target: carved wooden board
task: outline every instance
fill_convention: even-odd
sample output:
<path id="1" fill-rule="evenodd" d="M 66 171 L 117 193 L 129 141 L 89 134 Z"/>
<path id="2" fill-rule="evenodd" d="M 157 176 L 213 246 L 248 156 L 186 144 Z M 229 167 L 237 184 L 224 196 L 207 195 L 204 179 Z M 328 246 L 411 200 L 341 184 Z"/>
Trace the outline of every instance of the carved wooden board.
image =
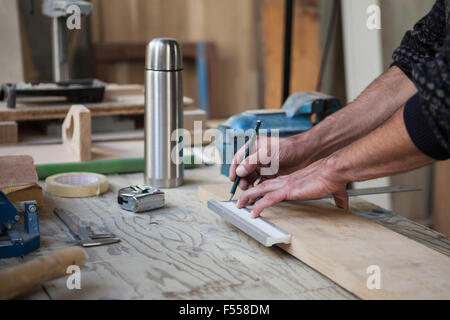
<path id="1" fill-rule="evenodd" d="M 294 203 L 290 202 L 281 203 L 264 211 L 262 216 L 292 235 L 291 244 L 279 244 L 280 247 L 361 298 L 366 299 L 450 299 L 450 258 L 408 238 L 350 212 L 338 208 L 324 200 Z M 232 184 L 223 184 L 199 186 L 199 197 L 202 202 L 212 199 L 217 200 L 227 199 Z M 376 274 L 368 280 L 375 269 L 379 270 L 380 287 L 376 290 Z"/>
<path id="2" fill-rule="evenodd" d="M 117 192 L 119 188 L 143 182 L 143 174 L 109 175 L 110 191 L 98 197 L 79 199 L 66 199 L 54 197 L 44 193 L 44 205 L 39 212 L 42 245 L 39 250 L 25 256 L 25 261 L 53 250 L 69 246 L 72 239 L 64 224 L 55 217 L 52 210 L 57 206 L 74 213 L 72 217 L 82 223 L 91 225 L 96 232 L 112 232 L 121 238 L 122 242 L 107 246 L 85 249 L 87 257 L 86 265 L 81 271 L 81 290 L 68 290 L 66 286 L 67 277 L 46 283 L 21 298 L 26 299 L 222 299 L 355 299 L 355 296 L 305 264 L 277 247 L 266 248 L 233 227 L 208 210 L 197 198 L 198 185 L 209 183 L 222 183 L 228 180 L 219 174 L 219 167 L 213 166 L 185 171 L 185 181 L 182 187 L 166 190 L 166 208 L 148 213 L 136 214 L 121 210 L 116 203 Z M 448 238 L 425 227 L 374 206 L 367 202 L 352 198 L 351 207 L 367 217 L 415 239 L 446 254 L 450 254 L 450 242 Z M 18 264 L 22 259 L 0 259 L 0 268 Z"/>

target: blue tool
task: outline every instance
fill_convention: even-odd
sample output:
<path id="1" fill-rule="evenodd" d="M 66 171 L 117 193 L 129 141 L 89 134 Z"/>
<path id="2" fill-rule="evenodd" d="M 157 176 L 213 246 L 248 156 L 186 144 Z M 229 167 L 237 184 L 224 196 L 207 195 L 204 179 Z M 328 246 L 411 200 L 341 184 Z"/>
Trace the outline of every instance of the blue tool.
<path id="1" fill-rule="evenodd" d="M 40 235 L 38 223 L 38 207 L 36 201 L 29 201 L 12 204 L 4 193 L 0 190 L 0 258 L 5 258 L 21 256 L 39 248 L 40 244 Z M 20 213 L 25 212 L 23 225 L 17 224 L 22 220 Z"/>
<path id="2" fill-rule="evenodd" d="M 228 176 L 230 164 L 235 153 L 246 143 L 250 136 L 247 130 L 254 128 L 258 120 L 263 121 L 260 130 L 260 134 L 271 135 L 272 130 L 278 130 L 279 137 L 285 137 L 303 132 L 311 128 L 316 124 L 332 113 L 337 111 L 343 107 L 339 100 L 329 95 L 317 92 L 299 92 L 293 94 L 286 100 L 281 109 L 266 109 L 250 110 L 240 114 L 231 117 L 217 128 L 223 134 L 215 139 L 216 145 L 221 155 L 222 162 L 221 173 Z"/>

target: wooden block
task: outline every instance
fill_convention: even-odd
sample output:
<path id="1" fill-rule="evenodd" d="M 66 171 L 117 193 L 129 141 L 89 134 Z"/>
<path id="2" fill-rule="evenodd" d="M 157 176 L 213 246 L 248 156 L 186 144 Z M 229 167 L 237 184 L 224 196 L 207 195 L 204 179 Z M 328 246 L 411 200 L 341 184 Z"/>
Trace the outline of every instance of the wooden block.
<path id="1" fill-rule="evenodd" d="M 28 188 L 8 193 L 7 198 L 12 202 L 18 202 L 35 200 L 36 201 L 38 206 L 43 206 L 43 196 L 42 189 L 39 185 L 35 185 Z"/>
<path id="2" fill-rule="evenodd" d="M 433 228 L 438 231 L 450 237 L 450 199 L 449 195 L 450 183 L 450 160 L 446 161 L 440 161 L 435 164 L 434 184 L 433 207 Z"/>
<path id="3" fill-rule="evenodd" d="M 13 121 L 4 121 L 0 122 L 0 144 L 17 143 L 18 141 L 18 126 L 17 122 Z"/>
<path id="4" fill-rule="evenodd" d="M 262 215 L 265 219 L 292 234 L 291 245 L 279 244 L 281 248 L 326 276 L 362 299 L 450 299 L 450 258 L 444 255 L 380 225 L 349 212 L 338 208 L 328 202 L 322 200 L 295 203 L 285 202 L 265 210 Z M 231 183 L 213 185 L 204 185 L 199 187 L 199 199 L 205 203 L 208 199 L 225 200 L 231 188 Z M 379 270 L 380 287 L 371 289 L 367 285 L 373 277 L 373 270 Z"/>
<path id="5" fill-rule="evenodd" d="M 5 194 L 30 187 L 37 184 L 38 179 L 34 165 L 33 157 L 27 156 L 16 156 L 13 155 L 9 156 L 4 156 L 0 157 L 0 188 Z"/>
<path id="6" fill-rule="evenodd" d="M 76 161 L 87 161 L 91 160 L 91 115 L 89 109 L 81 105 L 73 105 L 70 109 L 62 125 L 62 133 L 63 143 L 76 157 Z"/>

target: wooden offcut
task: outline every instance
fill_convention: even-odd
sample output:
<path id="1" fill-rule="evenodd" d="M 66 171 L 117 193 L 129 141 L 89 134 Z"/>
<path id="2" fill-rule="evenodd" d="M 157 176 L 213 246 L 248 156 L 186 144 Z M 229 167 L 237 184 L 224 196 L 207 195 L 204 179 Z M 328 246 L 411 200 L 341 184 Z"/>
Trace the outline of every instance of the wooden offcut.
<path id="1" fill-rule="evenodd" d="M 89 109 L 88 109 L 82 105 L 73 105 L 70 110 L 62 125 L 62 135 L 63 143 L 74 155 L 76 161 L 87 161 L 91 160 L 91 115 Z"/>
<path id="2" fill-rule="evenodd" d="M 13 121 L 0 121 L 0 144 L 4 144 L 17 143 L 18 141 L 18 126 L 17 122 Z"/>
<path id="3" fill-rule="evenodd" d="M 7 196 L 10 202 L 36 201 L 36 202 L 39 207 L 43 205 L 44 204 L 43 200 L 43 196 L 42 189 L 39 185 L 36 185 L 23 189 L 8 193 Z"/>
<path id="4" fill-rule="evenodd" d="M 13 155 L 9 156 L 0 156 L 0 189 L 6 194 L 20 190 L 28 188 L 37 184 L 38 179 L 34 165 L 33 158 L 29 156 L 18 156 Z"/>
<path id="5" fill-rule="evenodd" d="M 84 252 L 81 248 L 75 247 L 70 247 L 51 252 L 51 253 L 38 257 L 30 261 L 17 266 L 11 267 L 0 271 L 0 299 L 3 300 L 13 298 L 25 293 L 38 285 L 54 279 L 66 276 L 69 266 L 76 266 L 81 269 L 85 265 L 86 257 Z"/>
<path id="6" fill-rule="evenodd" d="M 264 211 L 261 216 L 293 235 L 290 245 L 279 244 L 281 248 L 326 276 L 362 299 L 450 299 L 450 258 L 406 237 L 345 210 L 337 208 L 328 202 L 322 200 L 297 203 L 281 203 Z M 208 199 L 225 200 L 232 185 L 227 183 L 215 185 L 199 186 L 199 199 L 205 203 Z M 373 266 L 380 269 L 380 288 L 369 289 L 367 283 L 369 282 Z"/>

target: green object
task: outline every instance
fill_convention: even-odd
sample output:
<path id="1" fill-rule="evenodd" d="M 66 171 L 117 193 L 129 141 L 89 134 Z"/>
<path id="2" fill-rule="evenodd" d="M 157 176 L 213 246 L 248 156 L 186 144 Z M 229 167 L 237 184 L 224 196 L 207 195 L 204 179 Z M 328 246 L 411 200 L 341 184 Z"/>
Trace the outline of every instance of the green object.
<path id="1" fill-rule="evenodd" d="M 114 159 L 98 160 L 82 162 L 57 163 L 51 164 L 45 164 L 35 165 L 36 171 L 39 179 L 44 179 L 52 175 L 69 172 L 90 172 L 102 174 L 116 174 L 131 173 L 144 172 L 145 168 L 145 163 L 144 158 L 125 158 L 123 159 Z M 184 168 L 189 169 L 195 167 L 193 155 L 184 155 Z"/>
<path id="2" fill-rule="evenodd" d="M 258 135 L 259 129 L 261 125 L 261 120 L 257 120 L 256 126 L 255 128 L 255 132 L 252 136 L 247 146 L 246 152 L 244 157 L 243 160 L 244 160 L 248 157 L 250 153 L 250 149 L 251 149 L 254 143 L 256 136 Z M 232 188 L 230 192 L 231 195 L 230 200 L 232 199 L 236 191 L 236 190 L 241 178 L 238 176 L 236 176 L 236 178 L 233 184 Z"/>

